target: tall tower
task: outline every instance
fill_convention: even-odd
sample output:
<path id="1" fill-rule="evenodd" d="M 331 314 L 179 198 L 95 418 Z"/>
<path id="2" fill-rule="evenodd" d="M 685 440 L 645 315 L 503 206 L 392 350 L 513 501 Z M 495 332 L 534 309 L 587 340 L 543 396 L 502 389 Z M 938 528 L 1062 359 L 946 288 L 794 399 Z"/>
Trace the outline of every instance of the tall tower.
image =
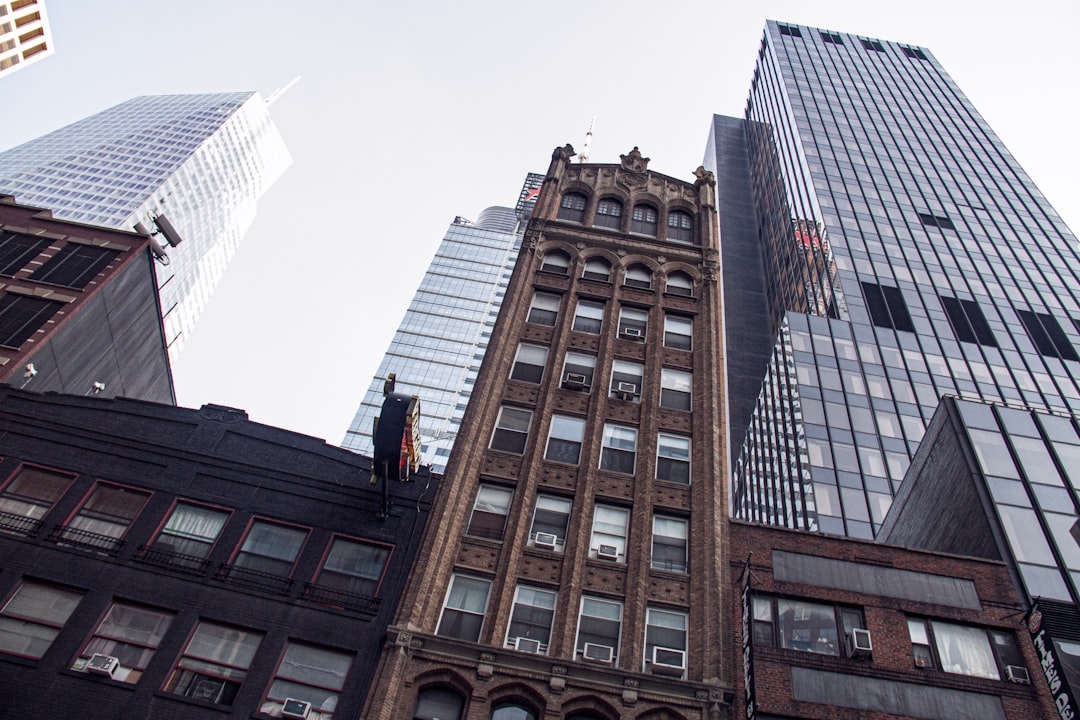
<path id="1" fill-rule="evenodd" d="M 257 92 L 231 93 L 137 97 L 0 154 L 0 192 L 14 195 L 20 203 L 51 209 L 57 218 L 129 230 L 136 224 L 164 214 L 182 243 L 166 249 L 169 264 L 157 268 L 161 309 L 170 356 L 174 359 L 255 216 L 257 201 L 292 161 Z"/>
<path id="2" fill-rule="evenodd" d="M 1080 413 L 1080 265 L 1076 239 L 931 53 L 925 48 L 769 21 L 761 44 L 744 121 L 716 117 L 708 151 L 710 168 L 741 167 L 752 199 L 751 235 L 724 232 L 723 267 L 726 343 L 733 358 L 736 346 L 748 348 L 732 388 L 733 509 L 739 518 L 867 538 L 876 534 L 941 396 L 948 395 L 1058 413 Z"/>
<path id="3" fill-rule="evenodd" d="M 45 0 L 0 0 L 0 77 L 10 74 L 54 53 L 51 30 L 45 9 Z"/>
<path id="4" fill-rule="evenodd" d="M 475 223 L 459 217 L 450 225 L 412 301 L 345 436 L 342 446 L 370 456 L 373 452 L 373 422 L 382 407 L 384 383 L 391 373 L 396 374 L 398 390 L 420 397 L 423 462 L 439 473 L 444 471 L 466 407 L 471 396 L 517 256 L 526 224 L 544 176 L 529 172 L 515 208 L 491 207 L 484 210 Z"/>
<path id="5" fill-rule="evenodd" d="M 725 652 L 720 573 L 726 564 L 726 495 L 722 480 L 720 349 L 716 277 L 717 242 L 713 175 L 700 168 L 693 184 L 652 172 L 636 148 L 616 164 L 572 164 L 573 149 L 568 146 L 555 150 L 445 475 L 444 491 L 423 543 L 429 553 L 412 577 L 381 661 L 365 718 L 601 718 L 673 717 L 715 720 L 730 700 L 732 661 Z"/>

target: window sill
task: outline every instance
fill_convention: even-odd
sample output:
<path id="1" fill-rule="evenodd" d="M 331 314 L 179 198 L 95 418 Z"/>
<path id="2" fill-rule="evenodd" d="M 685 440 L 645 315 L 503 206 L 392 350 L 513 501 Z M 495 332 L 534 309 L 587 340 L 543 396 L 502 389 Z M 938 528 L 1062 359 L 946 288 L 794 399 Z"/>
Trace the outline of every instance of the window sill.
<path id="1" fill-rule="evenodd" d="M 134 683 L 129 683 L 113 679 L 106 676 L 75 670 L 71 668 L 65 668 L 60 671 L 61 675 L 78 678 L 85 678 L 87 681 L 131 691 L 136 689 L 138 682 Z"/>
<path id="2" fill-rule="evenodd" d="M 222 705 L 192 698 L 182 696 L 160 690 L 154 692 L 155 697 L 197 707 L 213 710 L 226 714 L 230 714 L 234 712 L 234 706 Z"/>

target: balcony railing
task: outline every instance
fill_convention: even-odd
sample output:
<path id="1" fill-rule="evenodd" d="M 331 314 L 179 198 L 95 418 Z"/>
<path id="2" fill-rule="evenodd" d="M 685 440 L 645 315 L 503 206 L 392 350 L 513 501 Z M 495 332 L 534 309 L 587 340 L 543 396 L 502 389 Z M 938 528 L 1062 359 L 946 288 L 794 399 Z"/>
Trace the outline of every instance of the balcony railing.
<path id="1" fill-rule="evenodd" d="M 142 545 L 134 559 L 141 562 L 167 568 L 179 572 L 200 576 L 204 575 L 209 567 L 210 563 L 207 559 L 196 556 L 186 555 L 167 547 Z"/>
<path id="2" fill-rule="evenodd" d="M 114 556 L 118 554 L 124 543 L 123 539 L 73 528 L 60 526 L 53 529 L 47 540 L 60 545 L 70 546 Z"/>
<path id="3" fill-rule="evenodd" d="M 305 583 L 301 598 L 307 600 L 332 607 L 363 613 L 374 614 L 378 611 L 380 600 L 374 597 L 345 591 L 313 583 Z"/>
<path id="4" fill-rule="evenodd" d="M 38 532 L 43 524 L 42 520 L 16 514 L 0 511 L 0 531 L 31 537 L 35 536 Z"/>
<path id="5" fill-rule="evenodd" d="M 215 576 L 217 580 L 230 584 L 255 590 L 277 594 L 289 594 L 293 587 L 294 581 L 288 577 L 279 575 L 261 572 L 233 565 L 222 564 Z"/>

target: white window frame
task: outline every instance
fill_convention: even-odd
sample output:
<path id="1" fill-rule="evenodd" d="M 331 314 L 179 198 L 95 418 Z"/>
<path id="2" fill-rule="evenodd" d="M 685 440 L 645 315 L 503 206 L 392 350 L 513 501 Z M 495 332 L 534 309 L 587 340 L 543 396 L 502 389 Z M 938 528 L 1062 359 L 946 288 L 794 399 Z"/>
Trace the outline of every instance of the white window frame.
<path id="1" fill-rule="evenodd" d="M 491 580 L 454 572 L 443 603 L 436 634 L 476 643 L 482 637 L 486 616 L 487 607 L 490 600 Z M 480 618 L 480 623 L 477 629 L 475 638 L 469 638 L 442 632 L 448 611 Z M 475 583 L 474 591 L 483 585 L 483 609 L 479 612 L 473 609 L 451 606 L 450 603 L 459 582 L 463 584 L 468 583 Z M 470 592 L 466 588 L 463 592 Z"/>
<path id="2" fill-rule="evenodd" d="M 650 568 L 657 570 L 684 574 L 688 573 L 688 544 L 689 522 L 684 518 L 655 514 L 653 520 Z M 656 551 L 658 538 L 667 538 L 682 542 L 682 560 L 674 566 L 670 562 L 658 560 Z M 677 534 L 670 534 L 670 530 L 681 527 L 681 536 Z M 676 543 L 666 543 L 666 545 L 674 547 Z"/>
<path id="3" fill-rule="evenodd" d="M 636 428 L 621 425 L 605 423 L 599 468 L 611 472 L 616 472 L 633 475 L 636 464 L 636 444 L 638 432 Z M 627 453 L 631 455 L 630 470 L 622 470 L 611 467 L 604 467 L 608 457 L 617 457 Z"/>
<path id="4" fill-rule="evenodd" d="M 552 416 L 544 458 L 548 461 L 576 465 L 580 464 L 585 424 L 585 419 L 557 414 Z M 568 448 L 576 446 L 576 458 L 572 461 L 551 456 L 553 440 L 557 443 L 562 443 L 562 447 Z"/>
<path id="5" fill-rule="evenodd" d="M 540 494 L 538 497 L 531 524 L 528 545 L 534 548 L 537 532 L 542 532 L 556 535 L 554 552 L 564 552 L 566 537 L 568 532 L 570 517 L 572 509 L 572 500 L 561 496 Z M 537 520 L 537 513 L 542 511 L 548 513 L 561 514 L 566 518 L 560 533 L 552 533 L 548 530 L 537 530 L 536 524 Z"/>
<path id="6" fill-rule="evenodd" d="M 653 647 L 662 647 L 682 651 L 684 662 L 682 677 L 686 677 L 688 648 L 688 614 L 684 611 L 673 610 L 648 606 L 646 615 L 645 648 L 642 670 L 646 673 L 652 665 Z M 650 635 L 654 632 L 663 632 L 667 630 L 681 630 L 682 634 L 681 643 L 676 643 L 660 645 L 654 638 L 650 641 Z M 670 622 L 678 624 L 681 620 L 682 627 L 660 624 L 664 622 Z"/>
<path id="7" fill-rule="evenodd" d="M 518 584 L 515 590 L 515 594 L 507 627 L 507 635 L 503 646 L 510 648 L 516 648 L 516 641 L 518 637 L 524 637 L 539 642 L 538 654 L 546 655 L 548 654 L 556 609 L 557 599 L 557 592 L 529 585 Z M 513 626 L 515 622 L 515 614 L 519 606 L 523 608 L 532 608 L 550 612 L 546 636 L 542 638 L 516 635 L 512 635 Z M 536 604 L 535 600 L 550 600 L 549 604 Z"/>
<path id="8" fill-rule="evenodd" d="M 620 647 L 623 613 L 623 605 L 620 601 L 586 595 L 583 594 L 578 616 L 578 628 L 575 643 L 575 657 L 583 657 L 585 640 L 582 636 L 582 623 L 585 618 L 595 618 L 602 621 L 609 622 L 613 621 L 618 624 L 612 647 L 612 664 L 617 665 Z M 605 607 L 616 610 L 614 619 L 603 615 L 595 614 L 595 611 Z M 587 610 L 593 611 L 587 614 Z"/>
<path id="9" fill-rule="evenodd" d="M 527 322 L 550 327 L 554 326 L 557 322 L 562 299 L 560 295 L 538 291 L 534 293 L 527 318 Z M 550 322 L 539 322 L 532 317 L 534 310 L 554 314 Z"/>
<path id="10" fill-rule="evenodd" d="M 626 563 L 626 549 L 629 531 L 630 513 L 629 509 L 621 507 L 601 504 L 597 504 L 594 508 L 589 553 L 589 558 L 598 559 L 599 546 L 615 546 L 617 555 L 615 562 Z"/>
<path id="11" fill-rule="evenodd" d="M 572 331 L 590 334 L 598 334 L 602 331 L 603 325 L 603 318 L 605 310 L 605 305 L 601 302 L 579 299 L 576 305 L 572 327 Z M 579 318 L 585 321 L 594 321 L 599 323 L 595 330 L 591 329 L 583 329 L 578 326 L 578 322 Z"/>
<path id="12" fill-rule="evenodd" d="M 664 346 L 669 348 L 690 351 L 693 349 L 693 322 L 691 318 L 674 315 L 665 315 L 664 340 Z M 677 344 L 669 342 L 669 338 L 686 338 L 686 343 L 687 347 L 681 347 Z"/>
<path id="13" fill-rule="evenodd" d="M 519 455 L 522 455 L 527 444 L 533 413 L 530 409 L 506 405 L 502 405 L 500 409 L 489 445 L 491 450 Z M 502 447 L 496 447 L 495 442 L 497 437 L 507 437 L 521 435 L 521 450 L 509 449 Z M 515 425 L 520 425 L 522 417 L 518 417 L 511 420 L 505 416 L 517 413 L 526 414 L 524 431 Z M 504 422 L 509 423 L 504 427 Z M 514 446 L 518 445 L 515 440 Z"/>
<path id="14" fill-rule="evenodd" d="M 669 368 L 662 368 L 661 383 L 660 406 L 666 408 L 687 411 L 692 411 L 693 380 L 692 373 L 688 371 Z M 680 407 L 678 402 L 673 402 L 681 399 L 685 397 L 686 407 Z"/>
<path id="15" fill-rule="evenodd" d="M 691 438 L 664 432 L 658 433 L 657 450 L 656 479 L 683 484 L 689 484 L 692 476 L 691 453 Z M 685 483 L 681 480 L 670 477 L 662 477 L 661 467 L 664 460 L 673 465 L 676 464 L 685 465 L 686 479 Z"/>
<path id="16" fill-rule="evenodd" d="M 542 381 L 545 368 L 547 363 L 548 347 L 524 343 L 519 343 L 514 362 L 511 369 L 510 378 L 517 381 L 533 384 L 538 384 Z M 528 375 L 529 368 L 538 370 L 537 378 L 533 379 L 529 377 L 516 377 L 520 370 Z"/>

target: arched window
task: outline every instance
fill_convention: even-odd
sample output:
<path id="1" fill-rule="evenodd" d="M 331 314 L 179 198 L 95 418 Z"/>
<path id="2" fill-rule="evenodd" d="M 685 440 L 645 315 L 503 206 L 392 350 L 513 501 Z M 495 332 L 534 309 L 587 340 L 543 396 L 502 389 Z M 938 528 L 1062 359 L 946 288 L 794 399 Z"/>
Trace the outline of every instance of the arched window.
<path id="1" fill-rule="evenodd" d="M 604 198 L 599 201 L 594 222 L 595 227 L 601 227 L 612 228 L 618 230 L 621 226 L 621 219 L 623 211 L 623 204 L 618 200 L 614 198 Z"/>
<path id="2" fill-rule="evenodd" d="M 464 698 L 455 691 L 445 687 L 426 688 L 419 693 L 416 708 L 413 714 L 413 720 L 460 720 L 463 714 Z"/>
<path id="3" fill-rule="evenodd" d="M 691 243 L 693 242 L 693 223 L 691 215 L 681 210 L 676 210 L 669 213 L 668 220 L 667 238 L 669 241 Z"/>
<path id="4" fill-rule="evenodd" d="M 558 219 L 571 221 L 580 223 L 583 220 L 587 203 L 587 197 L 581 193 L 573 192 L 569 192 L 564 194 L 560 208 L 557 215 Z"/>
<path id="5" fill-rule="evenodd" d="M 671 294 L 689 297 L 693 297 L 693 281 L 687 274 L 680 272 L 673 272 L 668 277 L 666 287 L 666 292 Z"/>
<path id="6" fill-rule="evenodd" d="M 647 289 L 651 287 L 652 274 L 646 266 L 640 264 L 636 264 L 629 267 L 627 270 L 624 282 L 625 286 Z"/>
<path id="7" fill-rule="evenodd" d="M 600 258 L 592 258 L 586 262 L 582 278 L 601 281 L 610 281 L 611 267 L 608 262 Z"/>
<path id="8" fill-rule="evenodd" d="M 658 221 L 658 213 L 656 209 L 648 205 L 636 205 L 633 209 L 630 232 L 642 234 L 654 237 L 657 235 Z"/>
<path id="9" fill-rule="evenodd" d="M 529 708 L 523 705 L 516 703 L 501 703 L 493 708 L 491 716 L 491 720 L 538 720 L 537 714 Z"/>
<path id="10" fill-rule="evenodd" d="M 552 251 L 545 254 L 541 267 L 542 271 L 564 275 L 568 274 L 570 258 L 566 253 L 559 251 Z"/>

